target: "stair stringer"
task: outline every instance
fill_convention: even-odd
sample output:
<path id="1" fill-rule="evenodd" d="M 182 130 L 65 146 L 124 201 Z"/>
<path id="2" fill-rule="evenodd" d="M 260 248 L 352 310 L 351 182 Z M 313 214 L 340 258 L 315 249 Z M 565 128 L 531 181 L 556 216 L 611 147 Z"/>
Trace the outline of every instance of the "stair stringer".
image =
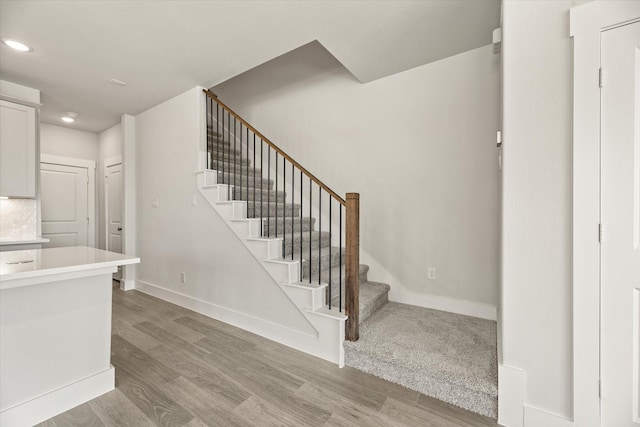
<path id="1" fill-rule="evenodd" d="M 299 281 L 300 261 L 282 260 L 282 238 L 261 238 L 260 233 L 260 220 L 255 218 L 247 218 L 247 201 L 229 200 L 229 184 L 217 184 L 217 171 L 207 169 L 196 172 L 198 190 L 247 248 L 254 258 L 265 270 L 309 322 L 317 332 L 317 336 L 307 336 L 296 341 L 281 342 L 286 345 L 337 364 L 344 367 L 344 345 L 346 316 L 337 310 L 328 308 L 324 302 L 326 284 L 311 284 Z"/>

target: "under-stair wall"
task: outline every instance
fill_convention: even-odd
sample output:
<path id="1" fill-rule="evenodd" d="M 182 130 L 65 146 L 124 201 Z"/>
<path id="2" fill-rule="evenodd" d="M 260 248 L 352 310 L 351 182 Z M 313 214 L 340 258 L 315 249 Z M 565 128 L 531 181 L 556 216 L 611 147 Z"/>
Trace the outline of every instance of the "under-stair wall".
<path id="1" fill-rule="evenodd" d="M 202 170 L 202 151 L 205 147 L 204 122 L 205 115 L 202 88 L 197 87 L 136 116 L 137 162 L 137 255 L 143 260 L 137 271 L 136 289 L 202 313 L 290 346 L 339 363 L 341 355 L 332 350 L 313 348 L 318 336 L 318 326 L 312 324 L 281 287 L 275 282 L 198 190 L 196 170 Z M 181 283 L 181 272 L 186 275 L 186 283 Z"/>

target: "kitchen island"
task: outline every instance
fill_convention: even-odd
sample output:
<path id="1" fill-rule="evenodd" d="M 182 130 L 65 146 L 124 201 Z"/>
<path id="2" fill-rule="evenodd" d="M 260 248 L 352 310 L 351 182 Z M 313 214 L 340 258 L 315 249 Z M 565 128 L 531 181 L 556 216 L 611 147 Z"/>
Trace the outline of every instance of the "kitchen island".
<path id="1" fill-rule="evenodd" d="M 81 404 L 113 389 L 115 384 L 115 372 L 110 363 L 112 288 L 112 273 L 116 272 L 118 266 L 139 263 L 139 258 L 87 247 L 55 248 L 0 252 L 0 426 L 31 426 Z"/>

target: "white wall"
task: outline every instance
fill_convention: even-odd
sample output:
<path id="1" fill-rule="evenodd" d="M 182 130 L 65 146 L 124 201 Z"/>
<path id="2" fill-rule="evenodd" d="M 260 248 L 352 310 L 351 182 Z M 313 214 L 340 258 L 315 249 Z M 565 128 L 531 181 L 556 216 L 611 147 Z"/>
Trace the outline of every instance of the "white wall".
<path id="1" fill-rule="evenodd" d="M 40 123 L 40 153 L 47 154 L 84 159 L 93 161 L 97 161 L 98 157 L 98 134 L 45 123 Z"/>
<path id="2" fill-rule="evenodd" d="M 97 168 L 98 204 L 98 226 L 99 232 L 97 242 L 99 248 L 104 249 L 106 244 L 105 241 L 105 219 L 106 215 L 105 208 L 104 191 L 105 185 L 104 174 L 105 176 L 104 163 L 105 160 L 115 156 L 122 155 L 122 134 L 121 125 L 119 124 L 105 130 L 98 135 L 98 157 Z"/>
<path id="3" fill-rule="evenodd" d="M 142 259 L 137 271 L 136 285 L 153 286 L 199 300 L 225 311 L 266 324 L 273 324 L 304 333 L 314 333 L 307 321 L 279 287 L 270 277 L 216 212 L 197 191 L 195 171 L 197 167 L 204 120 L 204 103 L 201 88 L 194 88 L 135 117 L 136 141 L 136 189 L 137 255 Z M 186 272 L 187 283 L 180 284 L 180 272 Z M 152 198 L 158 198 L 158 208 L 151 207 Z M 191 206 L 192 195 L 196 197 L 197 206 Z"/>
<path id="4" fill-rule="evenodd" d="M 498 118 L 498 59 L 487 46 L 362 85 L 318 43 L 312 43 L 212 88 L 219 98 L 338 193 L 357 192 L 361 193 L 361 262 L 371 265 L 370 279 L 391 283 L 390 298 L 421 305 L 436 296 L 492 305 L 498 304 L 499 180 L 495 143 Z M 437 267 L 437 281 L 427 281 L 427 266 Z"/>
<path id="5" fill-rule="evenodd" d="M 503 119 L 504 141 L 502 258 L 502 291 L 501 312 L 503 364 L 525 370 L 525 405 L 568 418 L 572 417 L 571 233 L 571 156 L 572 138 L 571 77 L 572 67 L 568 9 L 580 3 L 566 0 L 540 1 L 507 0 L 503 4 Z"/>

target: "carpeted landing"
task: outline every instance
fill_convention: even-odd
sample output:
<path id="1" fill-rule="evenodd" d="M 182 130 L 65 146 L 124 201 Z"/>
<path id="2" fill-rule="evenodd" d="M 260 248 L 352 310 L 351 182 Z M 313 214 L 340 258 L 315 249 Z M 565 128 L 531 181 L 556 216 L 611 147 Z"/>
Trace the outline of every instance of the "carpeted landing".
<path id="1" fill-rule="evenodd" d="M 376 311 L 360 325 L 360 339 L 356 342 L 345 342 L 345 361 L 347 365 L 430 396 L 486 416 L 497 418 L 497 377 L 496 322 L 457 314 L 390 302 Z"/>

